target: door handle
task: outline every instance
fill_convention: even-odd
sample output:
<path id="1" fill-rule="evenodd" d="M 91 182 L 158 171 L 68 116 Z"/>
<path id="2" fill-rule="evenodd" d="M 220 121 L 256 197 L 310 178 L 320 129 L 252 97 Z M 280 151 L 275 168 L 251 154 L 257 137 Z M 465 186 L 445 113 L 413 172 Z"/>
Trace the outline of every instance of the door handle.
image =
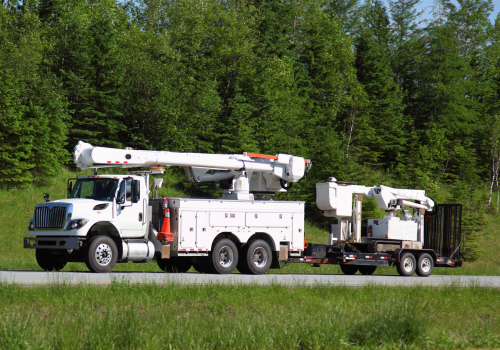
<path id="1" fill-rule="evenodd" d="M 139 213 L 139 221 L 142 221 L 143 219 L 143 213 Z"/>

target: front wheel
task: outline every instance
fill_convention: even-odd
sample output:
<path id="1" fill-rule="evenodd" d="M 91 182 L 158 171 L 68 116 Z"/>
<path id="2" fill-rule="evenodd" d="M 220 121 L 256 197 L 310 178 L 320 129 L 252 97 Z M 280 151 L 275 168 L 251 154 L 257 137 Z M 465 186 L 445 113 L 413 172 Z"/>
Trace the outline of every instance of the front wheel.
<path id="1" fill-rule="evenodd" d="M 111 237 L 99 235 L 91 238 L 86 246 L 84 254 L 84 260 L 86 265 L 91 272 L 102 273 L 110 272 L 116 264 L 118 255 L 117 247 L 114 241 Z"/>
<path id="2" fill-rule="evenodd" d="M 238 263 L 239 254 L 236 246 L 234 242 L 229 239 L 224 238 L 217 241 L 212 250 L 209 257 L 210 270 L 218 274 L 230 274 L 236 267 Z"/>
<path id="3" fill-rule="evenodd" d="M 417 267 L 416 271 L 417 275 L 422 277 L 426 277 L 432 274 L 434 264 L 434 260 L 433 259 L 430 255 L 426 253 L 423 253 L 419 255 L 417 263 Z"/>
<path id="4" fill-rule="evenodd" d="M 57 256 L 53 254 L 51 249 L 37 249 L 35 254 L 37 263 L 43 270 L 48 271 L 60 271 L 66 264 L 66 262 L 60 261 Z"/>
<path id="5" fill-rule="evenodd" d="M 415 271 L 416 267 L 416 261 L 414 255 L 411 253 L 407 252 L 402 255 L 400 259 L 398 273 L 402 276 L 412 276 Z"/>

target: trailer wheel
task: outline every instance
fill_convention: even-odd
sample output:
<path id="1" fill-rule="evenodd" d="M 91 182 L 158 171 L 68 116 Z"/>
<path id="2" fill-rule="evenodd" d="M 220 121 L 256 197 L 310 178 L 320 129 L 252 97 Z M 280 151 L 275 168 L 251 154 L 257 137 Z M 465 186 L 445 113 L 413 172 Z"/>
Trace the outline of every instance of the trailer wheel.
<path id="1" fill-rule="evenodd" d="M 43 270 L 48 271 L 60 271 L 66 264 L 66 262 L 61 261 L 53 254 L 51 249 L 38 249 L 37 247 L 35 254 L 36 260 L 38 264 Z"/>
<path id="2" fill-rule="evenodd" d="M 412 276 L 414 273 L 416 269 L 416 261 L 414 255 L 411 253 L 407 252 L 402 255 L 400 259 L 398 273 L 402 276 Z"/>
<path id="3" fill-rule="evenodd" d="M 93 272 L 102 273 L 110 272 L 114 267 L 117 261 L 118 251 L 116 244 L 112 238 L 108 236 L 99 235 L 91 238 L 86 246 L 84 254 L 84 261 L 88 269 Z"/>
<path id="4" fill-rule="evenodd" d="M 229 239 L 221 239 L 217 241 L 213 249 L 209 255 L 209 266 L 212 271 L 217 274 L 229 274 L 236 268 L 238 261 L 239 254 L 236 245 Z"/>
<path id="5" fill-rule="evenodd" d="M 271 266 L 272 262 L 272 251 L 268 243 L 263 240 L 257 239 L 246 243 L 247 246 L 244 250 L 244 254 L 241 265 L 242 273 L 258 275 L 260 274 L 264 274 L 268 271 Z"/>
<path id="6" fill-rule="evenodd" d="M 418 276 L 425 277 L 431 275 L 433 270 L 434 264 L 433 258 L 428 254 L 427 253 L 423 253 L 418 256 L 418 258 L 416 272 Z"/>
<path id="7" fill-rule="evenodd" d="M 347 265 L 341 264 L 340 267 L 341 270 L 344 274 L 349 275 L 353 275 L 357 272 L 359 267 L 355 265 Z"/>
<path id="8" fill-rule="evenodd" d="M 174 257 L 169 259 L 165 259 L 157 258 L 157 264 L 160 269 L 165 272 L 170 273 L 184 273 L 188 271 L 191 267 L 191 263 L 188 258 L 179 258 Z"/>
<path id="9" fill-rule="evenodd" d="M 359 266 L 359 270 L 361 274 L 366 275 L 372 275 L 375 271 L 377 267 L 378 266 L 372 266 L 369 265 L 365 266 Z"/>

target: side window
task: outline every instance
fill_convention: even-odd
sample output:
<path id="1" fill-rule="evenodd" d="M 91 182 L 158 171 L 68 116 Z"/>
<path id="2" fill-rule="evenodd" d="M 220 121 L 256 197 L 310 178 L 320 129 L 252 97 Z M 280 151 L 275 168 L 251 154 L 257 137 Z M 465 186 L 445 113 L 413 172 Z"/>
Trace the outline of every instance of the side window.
<path id="1" fill-rule="evenodd" d="M 122 181 L 120 185 L 120 187 L 117 200 L 117 204 L 123 204 L 125 203 L 126 185 L 126 181 Z"/>
<path id="2" fill-rule="evenodd" d="M 127 201 L 131 201 L 132 200 L 131 195 L 132 197 L 132 182 L 131 180 L 127 180 L 126 183 L 126 199 Z"/>
<path id="3" fill-rule="evenodd" d="M 137 199 L 140 199 L 141 198 L 140 193 L 140 181 L 136 180 L 134 180 L 134 184 L 136 193 Z"/>

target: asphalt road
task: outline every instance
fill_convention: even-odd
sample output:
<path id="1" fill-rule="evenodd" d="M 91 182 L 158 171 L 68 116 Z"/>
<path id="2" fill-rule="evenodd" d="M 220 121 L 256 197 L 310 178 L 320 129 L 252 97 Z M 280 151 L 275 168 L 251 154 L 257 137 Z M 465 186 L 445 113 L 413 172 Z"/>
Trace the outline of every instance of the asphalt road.
<path id="1" fill-rule="evenodd" d="M 92 285 L 108 285 L 112 283 L 149 284 L 167 285 L 171 284 L 188 285 L 215 284 L 233 285 L 238 284 L 247 284 L 268 285 L 275 284 L 293 286 L 306 286 L 325 285 L 358 287 L 368 285 L 379 285 L 399 287 L 417 286 L 440 287 L 452 285 L 463 287 L 477 286 L 495 288 L 500 288 L 500 276 L 462 276 L 432 275 L 428 277 L 419 277 L 415 275 L 411 277 L 406 277 L 387 275 L 374 275 L 370 276 L 358 275 L 336 275 L 269 274 L 257 276 L 236 274 L 224 275 L 207 275 L 195 273 L 175 274 L 169 274 L 158 272 L 117 272 L 102 274 L 83 272 L 51 272 L 29 271 L 0 271 L 0 281 L 4 283 L 31 286 L 59 283 L 71 285 L 85 284 Z"/>

